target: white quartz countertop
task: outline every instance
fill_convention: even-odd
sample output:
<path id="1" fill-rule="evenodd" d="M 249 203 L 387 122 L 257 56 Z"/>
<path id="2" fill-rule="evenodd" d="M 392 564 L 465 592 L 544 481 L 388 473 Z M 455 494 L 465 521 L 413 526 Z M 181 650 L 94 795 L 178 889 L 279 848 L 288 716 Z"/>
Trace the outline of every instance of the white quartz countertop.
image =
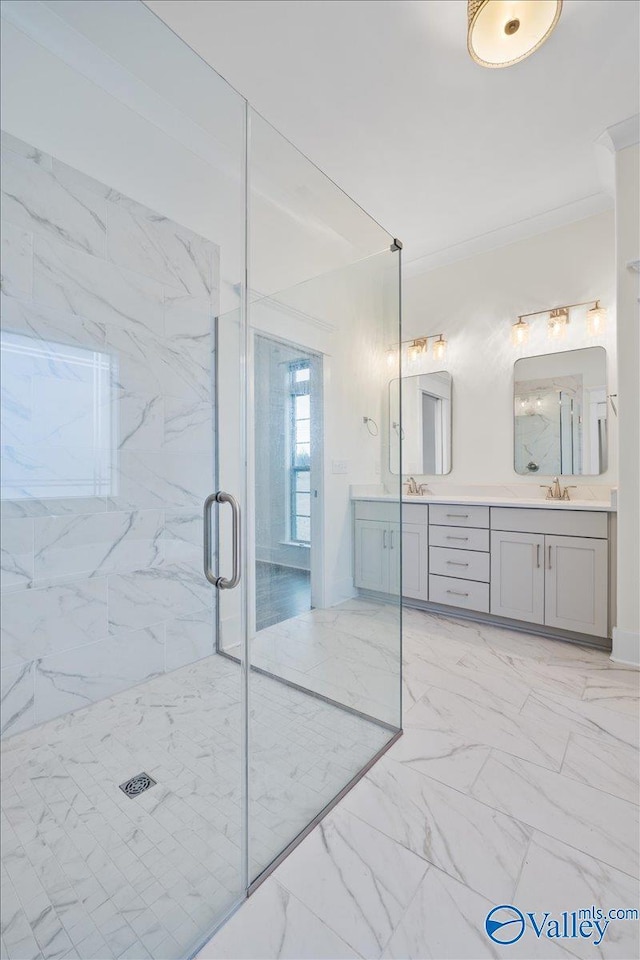
<path id="1" fill-rule="evenodd" d="M 572 510 L 606 512 L 616 512 L 616 507 L 605 501 L 577 499 L 568 501 L 548 500 L 543 497 L 537 499 L 478 496 L 453 496 L 424 494 L 424 496 L 413 496 L 403 495 L 402 503 L 421 504 L 463 504 L 485 506 L 520 508 L 538 508 L 560 510 Z M 351 500 L 366 501 L 397 502 L 397 496 L 390 494 L 353 494 Z"/>

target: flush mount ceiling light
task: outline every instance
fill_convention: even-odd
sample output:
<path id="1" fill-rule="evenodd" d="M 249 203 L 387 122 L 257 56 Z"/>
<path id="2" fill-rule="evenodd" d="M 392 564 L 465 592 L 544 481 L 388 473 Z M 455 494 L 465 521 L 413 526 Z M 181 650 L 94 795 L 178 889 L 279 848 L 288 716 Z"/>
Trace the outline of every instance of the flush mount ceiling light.
<path id="1" fill-rule="evenodd" d="M 562 0 L 468 0 L 468 33 L 467 44 L 470 55 L 480 65 L 491 68 L 505 67 L 519 62 L 535 52 L 548 38 L 558 22 L 562 8 Z"/>

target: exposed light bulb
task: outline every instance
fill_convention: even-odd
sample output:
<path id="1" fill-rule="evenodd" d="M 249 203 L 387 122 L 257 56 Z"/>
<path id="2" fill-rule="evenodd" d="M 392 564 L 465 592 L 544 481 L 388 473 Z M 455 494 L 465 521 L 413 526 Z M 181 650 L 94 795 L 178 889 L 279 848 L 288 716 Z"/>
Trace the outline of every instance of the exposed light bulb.
<path id="1" fill-rule="evenodd" d="M 511 335 L 513 344 L 516 346 L 520 346 L 526 344 L 529 338 L 530 328 L 529 324 L 520 317 L 517 322 L 512 325 Z"/>
<path id="2" fill-rule="evenodd" d="M 602 334 L 606 328 L 607 314 L 606 309 L 600 306 L 597 300 L 595 305 L 588 310 L 586 315 L 587 323 L 587 332 L 589 336 L 598 336 Z"/>

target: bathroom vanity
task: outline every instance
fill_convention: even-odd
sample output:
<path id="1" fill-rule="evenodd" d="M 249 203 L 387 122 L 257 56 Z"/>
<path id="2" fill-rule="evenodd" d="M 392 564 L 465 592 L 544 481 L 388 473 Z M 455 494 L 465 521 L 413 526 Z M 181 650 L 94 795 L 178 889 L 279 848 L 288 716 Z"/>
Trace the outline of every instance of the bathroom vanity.
<path id="1" fill-rule="evenodd" d="M 353 497 L 354 544 L 354 583 L 359 590 L 381 594 L 398 594 L 400 590 L 397 557 L 394 553 L 402 546 L 402 591 L 405 602 L 426 609 L 526 626 L 538 633 L 607 643 L 613 621 L 611 607 L 615 525 L 615 509 L 603 502 L 414 497 L 403 500 L 402 523 L 398 521 L 398 503 L 383 494 Z"/>

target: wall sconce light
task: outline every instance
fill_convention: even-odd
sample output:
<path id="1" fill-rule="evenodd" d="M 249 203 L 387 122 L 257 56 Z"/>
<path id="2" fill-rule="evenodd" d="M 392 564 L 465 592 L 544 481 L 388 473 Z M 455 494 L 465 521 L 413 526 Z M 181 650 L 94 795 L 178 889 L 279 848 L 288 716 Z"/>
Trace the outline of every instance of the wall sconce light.
<path id="1" fill-rule="evenodd" d="M 607 313 L 606 309 L 600 306 L 599 301 L 596 301 L 595 305 L 588 310 L 586 315 L 587 325 L 587 332 L 589 336 L 599 336 L 604 332 L 606 325 L 607 317 Z"/>
<path id="2" fill-rule="evenodd" d="M 516 323 L 512 324 L 511 336 L 514 346 L 520 346 L 526 343 L 529 337 L 530 326 L 524 318 L 548 315 L 547 329 L 549 339 L 558 341 L 564 337 L 569 323 L 571 309 L 576 307 L 591 306 L 586 315 L 588 336 L 597 336 L 602 334 L 606 326 L 607 314 L 606 309 L 600 306 L 599 300 L 592 300 L 536 311 L 520 315 Z"/>
<path id="3" fill-rule="evenodd" d="M 564 337 L 569 320 L 569 313 L 568 308 L 557 308 L 550 311 L 548 323 L 548 337 L 553 340 L 558 340 Z"/>
<path id="4" fill-rule="evenodd" d="M 433 355 L 435 360 L 442 360 L 446 352 L 447 342 L 442 333 L 416 337 L 402 342 L 397 346 L 390 346 L 387 351 L 387 363 L 391 368 L 397 363 L 400 357 L 406 357 L 407 362 L 413 364 L 426 355 L 428 351 L 429 340 L 433 340 Z"/>
<path id="5" fill-rule="evenodd" d="M 530 326 L 526 321 L 519 317 L 517 322 L 512 325 L 512 332 L 511 330 L 512 341 L 515 346 L 522 346 L 528 342 L 530 330 Z"/>
<path id="6" fill-rule="evenodd" d="M 433 345 L 433 351 L 434 359 L 438 361 L 443 360 L 446 354 L 447 344 L 446 340 L 441 333 Z"/>
<path id="7" fill-rule="evenodd" d="M 428 343 L 428 338 L 424 337 L 422 338 L 418 338 L 414 340 L 410 344 L 407 351 L 408 362 L 414 362 L 427 351 Z"/>

